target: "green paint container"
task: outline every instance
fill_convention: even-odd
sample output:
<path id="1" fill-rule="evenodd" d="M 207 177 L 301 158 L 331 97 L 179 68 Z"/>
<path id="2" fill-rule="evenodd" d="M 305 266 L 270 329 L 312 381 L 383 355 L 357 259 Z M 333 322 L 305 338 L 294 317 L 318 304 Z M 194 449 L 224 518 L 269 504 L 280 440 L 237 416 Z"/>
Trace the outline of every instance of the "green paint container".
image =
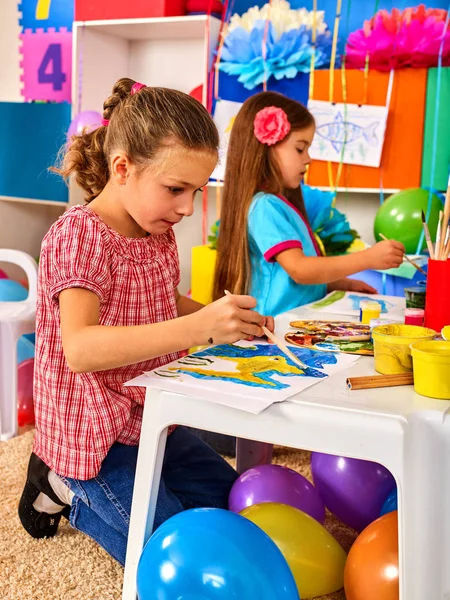
<path id="1" fill-rule="evenodd" d="M 406 308 L 415 308 L 424 309 L 425 307 L 426 288 L 423 286 L 416 286 L 412 287 L 404 288 L 406 303 Z"/>

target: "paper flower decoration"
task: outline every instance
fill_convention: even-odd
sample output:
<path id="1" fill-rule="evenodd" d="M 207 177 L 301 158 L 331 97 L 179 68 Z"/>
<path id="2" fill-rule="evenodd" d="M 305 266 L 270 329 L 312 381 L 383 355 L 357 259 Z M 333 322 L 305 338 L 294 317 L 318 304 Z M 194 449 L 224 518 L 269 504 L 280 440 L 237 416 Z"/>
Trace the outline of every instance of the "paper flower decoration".
<path id="1" fill-rule="evenodd" d="M 352 229 L 346 216 L 333 206 L 336 193 L 318 190 L 303 183 L 302 188 L 303 197 L 307 214 L 313 231 L 323 249 L 328 256 L 345 254 L 359 236 L 356 231 Z"/>
<path id="2" fill-rule="evenodd" d="M 289 132 L 291 127 L 286 114 L 282 109 L 274 106 L 270 106 L 259 111 L 256 115 L 254 122 L 254 135 L 260 143 L 270 146 L 284 139 Z"/>
<path id="3" fill-rule="evenodd" d="M 440 9 L 428 9 L 422 4 L 417 7 L 408 8 L 402 11 L 394 8 L 390 13 L 384 9 L 380 11 L 370 20 L 364 22 L 364 27 L 350 34 L 346 45 L 346 66 L 350 68 L 364 68 L 368 55 L 370 67 L 382 71 L 406 67 L 412 67 L 419 68 L 437 66 L 442 43 L 442 64 L 446 66 L 450 65 L 450 27 L 445 33 L 445 23 L 447 15 L 447 11 Z"/>
<path id="4" fill-rule="evenodd" d="M 313 12 L 304 9 L 292 10 L 286 0 L 273 0 L 269 12 L 269 3 L 260 8 L 254 7 L 241 16 L 233 15 L 224 40 L 219 69 L 231 75 L 238 76 L 238 79 L 249 91 L 272 76 L 279 80 L 285 78 L 293 79 L 299 72 L 309 72 L 314 47 L 312 41 Z M 331 53 L 331 36 L 323 19 L 323 11 L 316 13 L 316 29 L 315 68 L 329 66 Z M 263 54 L 265 48 L 265 60 Z"/>

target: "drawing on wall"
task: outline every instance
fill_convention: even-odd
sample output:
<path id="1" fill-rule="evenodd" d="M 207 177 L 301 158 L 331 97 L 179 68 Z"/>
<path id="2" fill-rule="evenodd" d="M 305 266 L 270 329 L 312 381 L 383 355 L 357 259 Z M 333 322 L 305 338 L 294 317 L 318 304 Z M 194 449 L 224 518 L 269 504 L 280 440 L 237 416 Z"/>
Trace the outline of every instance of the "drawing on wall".
<path id="1" fill-rule="evenodd" d="M 219 155 L 219 159 L 216 167 L 211 176 L 211 179 L 221 181 L 224 179 L 225 171 L 226 159 L 230 134 L 235 119 L 243 103 L 225 100 L 218 100 L 215 105 L 214 120 L 218 129 L 220 138 Z"/>
<path id="2" fill-rule="evenodd" d="M 322 311 L 330 314 L 345 315 L 359 317 L 360 305 L 362 301 L 375 301 L 381 304 L 381 313 L 380 318 L 384 319 L 404 321 L 404 312 L 406 305 L 405 298 L 399 297 L 375 295 L 368 295 L 355 292 L 336 291 L 330 293 L 323 299 L 305 306 L 305 308 L 314 311 Z"/>
<path id="3" fill-rule="evenodd" d="M 290 325 L 294 330 L 287 333 L 285 336 L 286 341 L 292 345 L 302 347 L 329 352 L 353 354 L 358 355 L 373 355 L 373 346 L 371 339 L 370 327 L 365 324 L 340 321 L 305 321 L 292 321 Z"/>
<path id="4" fill-rule="evenodd" d="M 306 365 L 306 369 L 302 369 L 289 360 L 275 345 L 264 343 L 257 344 L 246 342 L 215 346 L 206 348 L 145 374 L 127 385 L 139 384 L 198 397 L 257 414 L 275 402 L 279 402 L 304 390 L 334 373 L 351 365 L 356 357 L 328 352 L 318 352 L 309 348 L 290 347 L 292 351 Z"/>
<path id="5" fill-rule="evenodd" d="M 314 100 L 309 100 L 308 107 L 316 121 L 316 133 L 309 152 L 312 159 L 336 162 L 374 167 L 379 167 L 380 163 L 386 128 L 388 109 L 384 106 L 363 105 L 336 103 Z"/>

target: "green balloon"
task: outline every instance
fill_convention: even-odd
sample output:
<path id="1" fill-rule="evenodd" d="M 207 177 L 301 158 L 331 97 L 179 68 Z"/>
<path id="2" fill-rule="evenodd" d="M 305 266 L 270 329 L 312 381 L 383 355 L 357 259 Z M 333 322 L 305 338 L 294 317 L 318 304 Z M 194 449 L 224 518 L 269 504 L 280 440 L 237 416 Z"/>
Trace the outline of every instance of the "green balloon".
<path id="1" fill-rule="evenodd" d="M 394 239 L 403 243 L 407 253 L 412 254 L 416 252 L 420 237 L 423 230 L 422 221 L 422 211 L 427 214 L 429 191 L 421 188 L 414 188 L 401 191 L 390 196 L 380 207 L 375 218 L 374 227 L 374 233 L 377 241 L 382 241 L 381 233 L 389 239 Z M 439 215 L 439 211 L 443 209 L 442 203 L 438 196 L 432 194 L 431 209 L 428 224 L 432 240 L 435 241 Z M 425 239 L 421 248 L 426 247 Z"/>

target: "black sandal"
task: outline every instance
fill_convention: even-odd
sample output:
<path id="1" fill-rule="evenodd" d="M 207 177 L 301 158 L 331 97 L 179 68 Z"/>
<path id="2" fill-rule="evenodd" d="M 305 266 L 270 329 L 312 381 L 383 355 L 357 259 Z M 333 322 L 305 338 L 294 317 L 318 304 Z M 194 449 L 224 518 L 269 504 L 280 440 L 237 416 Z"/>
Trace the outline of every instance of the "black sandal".
<path id="1" fill-rule="evenodd" d="M 48 480 L 48 474 L 50 469 L 36 454 L 32 453 L 29 462 L 26 483 L 19 503 L 18 514 L 21 522 L 25 530 L 34 538 L 52 537 L 56 535 L 58 527 L 62 514 L 67 518 L 70 511 L 70 507 L 62 503 L 53 490 Z M 61 512 L 54 514 L 50 514 L 38 511 L 32 506 L 41 492 L 48 496 L 51 500 L 61 507 Z"/>

